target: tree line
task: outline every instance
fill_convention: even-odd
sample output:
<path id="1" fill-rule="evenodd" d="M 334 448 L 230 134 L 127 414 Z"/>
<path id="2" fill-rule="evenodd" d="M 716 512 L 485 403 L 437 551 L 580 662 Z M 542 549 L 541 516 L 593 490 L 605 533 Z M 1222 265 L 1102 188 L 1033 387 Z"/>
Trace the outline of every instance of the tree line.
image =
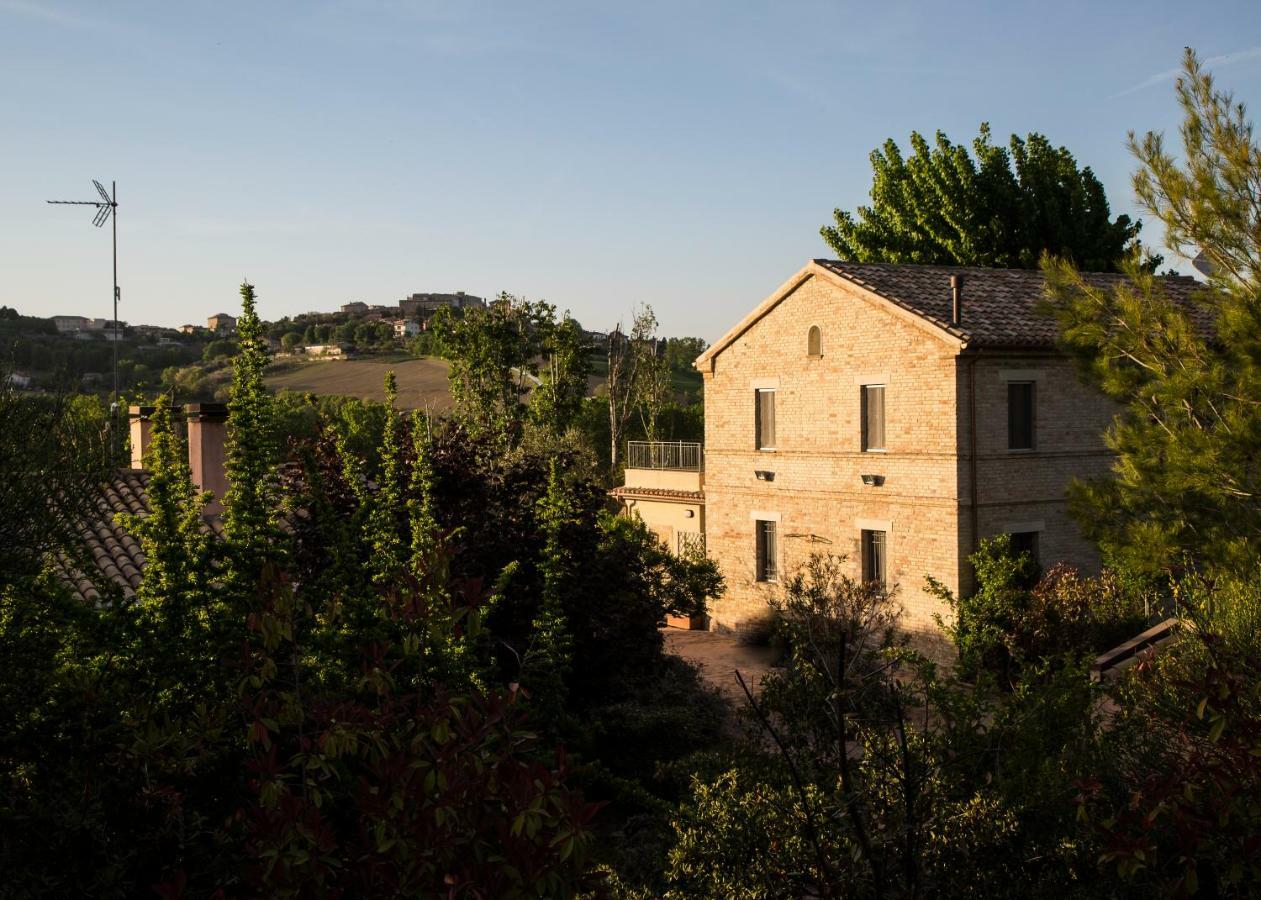
<path id="1" fill-rule="evenodd" d="M 821 554 L 785 580 L 770 626 L 785 662 L 755 687 L 734 721 L 688 666 L 664 653 L 658 624 L 667 612 L 692 613 L 724 589 L 709 560 L 671 555 L 637 521 L 609 511 L 598 469 L 572 438 L 586 407 L 567 320 L 540 304 L 513 303 L 451 326 L 466 366 L 452 368 L 457 414 L 441 421 L 385 404 L 370 408 L 285 407 L 261 382 L 267 356 L 249 285 L 245 285 L 229 402 L 228 488 L 220 528 L 209 528 L 168 403 L 159 403 L 148 470 L 149 515 L 123 519 L 147 558 L 140 587 L 87 604 L 68 592 L 63 572 L 90 563 L 74 556 L 114 462 L 100 408 L 63 398 L 1 393 L 0 493 L 12 515 L 0 544 L 0 744 L 0 891 L 20 895 L 822 898 L 1254 896 L 1261 881 L 1261 607 L 1252 452 L 1258 427 L 1259 150 L 1244 112 L 1189 56 L 1177 92 L 1186 112 L 1180 161 L 1157 136 L 1134 137 L 1137 196 L 1176 252 L 1206 256 L 1213 272 L 1192 309 L 1168 303 L 1142 247 L 1118 262 L 1126 282 L 1101 292 L 1039 235 L 1028 240 L 1048 277 L 1046 304 L 1083 376 L 1123 410 L 1107 436 L 1118 462 L 1109 477 L 1073 488 L 1073 510 L 1100 540 L 1107 566 L 1095 577 L 1054 566 L 1042 573 L 1004 537 L 983 543 L 973 560 L 978 588 L 967 597 L 936 589 L 957 664 L 934 665 L 900 634 L 898 592 L 852 578 L 842 559 Z M 1147 624 L 1157 610 L 1181 625 L 1171 641 L 1110 681 L 1091 680 L 1093 657 Z M 641 386 L 652 381 L 647 322 L 628 328 L 618 364 Z M 623 421 L 652 412 L 642 398 Z"/>

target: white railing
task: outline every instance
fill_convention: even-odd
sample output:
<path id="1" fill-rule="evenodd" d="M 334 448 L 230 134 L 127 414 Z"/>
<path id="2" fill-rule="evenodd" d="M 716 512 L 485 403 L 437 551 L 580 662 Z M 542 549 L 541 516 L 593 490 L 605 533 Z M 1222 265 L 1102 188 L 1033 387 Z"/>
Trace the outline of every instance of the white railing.
<path id="1" fill-rule="evenodd" d="M 628 441 L 627 461 L 626 466 L 630 468 L 694 471 L 702 471 L 702 444 L 695 442 L 664 442 Z"/>

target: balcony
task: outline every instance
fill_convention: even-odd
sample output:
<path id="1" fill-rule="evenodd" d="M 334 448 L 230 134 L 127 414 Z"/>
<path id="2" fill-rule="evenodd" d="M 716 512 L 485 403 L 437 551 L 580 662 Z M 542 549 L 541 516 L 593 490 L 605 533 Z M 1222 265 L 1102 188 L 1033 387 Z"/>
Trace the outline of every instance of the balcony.
<path id="1" fill-rule="evenodd" d="M 626 489 L 635 489 L 672 492 L 701 492 L 703 485 L 703 453 L 701 444 L 694 442 L 662 442 L 628 441 L 624 484 Z"/>
<path id="2" fill-rule="evenodd" d="M 702 444 L 695 442 L 664 442 L 628 441 L 626 468 L 696 472 L 702 471 L 703 465 Z"/>

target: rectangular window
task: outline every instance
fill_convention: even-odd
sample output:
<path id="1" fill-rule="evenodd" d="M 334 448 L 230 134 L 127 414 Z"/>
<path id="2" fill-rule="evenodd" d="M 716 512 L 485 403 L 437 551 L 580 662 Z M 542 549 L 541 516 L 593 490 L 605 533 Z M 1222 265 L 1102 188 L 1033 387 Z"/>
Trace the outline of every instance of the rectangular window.
<path id="1" fill-rule="evenodd" d="M 756 580 L 762 582 L 777 582 L 777 522 L 758 520 L 755 522 L 756 534 Z"/>
<path id="2" fill-rule="evenodd" d="M 1034 436 L 1035 383 L 1030 381 L 1025 382 L 1008 382 L 1008 446 L 1010 450 L 1034 450 Z"/>
<path id="3" fill-rule="evenodd" d="M 756 399 L 755 418 L 757 449 L 762 450 L 773 450 L 776 446 L 775 423 L 775 397 L 776 391 L 772 389 L 758 389 L 755 394 Z"/>
<path id="4" fill-rule="evenodd" d="M 873 530 L 862 530 L 861 535 L 862 567 L 863 581 L 870 583 L 875 583 L 883 586 L 886 582 L 887 564 L 887 547 L 886 532 Z"/>
<path id="5" fill-rule="evenodd" d="M 1039 564 L 1038 532 L 1034 531 L 1027 532 L 1015 532 L 1011 534 L 1011 547 L 1013 555 L 1017 557 L 1027 554 L 1035 565 Z"/>
<path id="6" fill-rule="evenodd" d="M 863 385 L 862 390 L 862 449 L 864 451 L 885 450 L 885 385 Z"/>

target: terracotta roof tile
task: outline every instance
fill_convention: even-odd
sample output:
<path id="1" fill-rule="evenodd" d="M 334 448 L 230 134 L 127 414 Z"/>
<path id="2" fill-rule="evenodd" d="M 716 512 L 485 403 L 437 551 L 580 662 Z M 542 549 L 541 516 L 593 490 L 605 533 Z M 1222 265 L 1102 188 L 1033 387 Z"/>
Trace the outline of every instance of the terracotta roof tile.
<path id="1" fill-rule="evenodd" d="M 627 486 L 619 486 L 609 491 L 610 495 L 617 497 L 636 497 L 670 499 L 686 500 L 694 502 L 704 502 L 704 493 L 700 491 L 693 491 L 659 488 L 643 488 Z"/>
<path id="2" fill-rule="evenodd" d="M 75 560 L 64 556 L 58 561 L 63 580 L 76 595 L 88 602 L 99 602 L 105 595 L 116 591 L 126 598 L 132 597 L 140 585 L 145 564 L 145 557 L 139 540 L 115 521 L 119 514 L 148 515 L 148 494 L 149 475 L 146 471 L 129 469 L 119 471 L 112 482 L 104 486 L 98 499 L 96 517 L 82 525 L 81 532 L 85 552 Z M 222 533 L 222 524 L 219 516 L 206 521 L 208 532 L 218 535 Z M 80 562 L 87 570 L 79 569 Z"/>
<path id="3" fill-rule="evenodd" d="M 1055 348 L 1059 333 L 1056 321 L 1034 309 L 1043 294 L 1044 278 L 1039 270 L 1026 270 L 896 264 L 856 263 L 819 259 L 814 263 L 911 311 L 967 341 L 970 347 Z M 1196 323 L 1206 330 L 1211 330 L 1210 314 L 1202 305 L 1190 303 L 1192 294 L 1204 285 L 1189 276 L 1168 276 L 1162 279 L 1171 299 L 1187 304 Z M 952 308 L 951 275 L 963 275 L 963 308 L 960 326 L 950 325 Z M 1107 286 L 1124 282 L 1125 276 L 1117 274 L 1085 273 L 1086 280 L 1092 285 Z"/>

